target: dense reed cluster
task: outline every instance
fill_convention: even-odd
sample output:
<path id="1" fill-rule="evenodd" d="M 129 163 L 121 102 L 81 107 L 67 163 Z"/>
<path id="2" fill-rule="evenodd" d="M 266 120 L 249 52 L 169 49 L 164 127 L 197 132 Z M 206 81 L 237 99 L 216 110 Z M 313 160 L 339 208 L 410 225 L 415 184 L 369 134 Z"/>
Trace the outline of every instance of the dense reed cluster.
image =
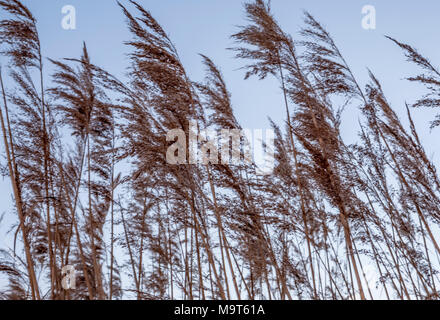
<path id="1" fill-rule="evenodd" d="M 125 42 L 129 59 L 124 82 L 96 65 L 84 44 L 82 57 L 57 60 L 43 58 L 35 16 L 18 0 L 0 0 L 3 19 L 0 23 L 0 47 L 3 69 L 0 73 L 1 86 L 2 174 L 10 179 L 15 209 L 7 214 L 15 223 L 8 235 L 14 238 L 14 248 L 0 248 L 0 272 L 7 281 L 0 288 L 0 299 L 363 299 L 439 299 L 439 269 L 440 179 L 421 143 L 410 112 L 411 107 L 440 107 L 440 72 L 413 48 L 390 38 L 423 73 L 408 80 L 424 84 L 429 92 L 412 106 L 406 106 L 410 127 L 406 129 L 388 102 L 378 80 L 371 72 L 369 84 L 359 84 L 331 36 L 313 16 L 305 12 L 302 32 L 294 38 L 280 27 L 266 2 L 259 0 L 244 4 L 247 22 L 232 36 L 236 58 L 244 61 L 245 77 L 276 77 L 282 90 L 279 103 L 285 108 L 285 124 L 270 123 L 275 133 L 275 169 L 272 175 L 262 176 L 257 174 L 255 165 L 245 162 L 230 164 L 214 163 L 170 165 L 166 160 L 167 149 L 172 143 L 165 138 L 171 129 L 181 129 L 189 135 L 189 122 L 197 123 L 199 130 L 242 129 L 233 112 L 229 91 L 218 68 L 207 56 L 200 56 L 207 72 L 204 82 L 194 82 L 189 78 L 172 41 L 150 12 L 134 1 L 119 4 L 132 37 Z M 359 143 L 347 146 L 340 134 L 341 114 L 347 105 L 361 110 Z M 62 268 L 73 265 L 77 271 L 76 289 L 64 290 Z M 432 127 L 440 125 L 440 116 L 432 121 Z M 47 76 L 47 64 L 56 72 Z M 13 85 L 5 87 L 4 77 Z"/>

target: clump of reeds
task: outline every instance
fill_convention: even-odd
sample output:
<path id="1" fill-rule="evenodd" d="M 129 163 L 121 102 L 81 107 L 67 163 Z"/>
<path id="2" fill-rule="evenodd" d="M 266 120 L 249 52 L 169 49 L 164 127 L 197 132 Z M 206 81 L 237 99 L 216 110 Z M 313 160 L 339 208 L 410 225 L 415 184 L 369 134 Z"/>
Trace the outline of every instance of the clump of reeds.
<path id="1" fill-rule="evenodd" d="M 196 124 L 199 131 L 228 129 L 241 130 L 227 86 L 220 70 L 208 56 L 200 55 L 207 77 L 198 83 L 190 79 L 171 39 L 151 13 L 134 1 L 120 5 L 132 38 L 125 42 L 129 55 L 126 80 L 122 81 L 94 64 L 85 44 L 80 58 L 44 59 L 35 17 L 19 0 L 0 0 L 0 8 L 7 16 L 0 24 L 0 49 L 7 68 L 0 69 L 1 99 L 0 121 L 5 154 L 3 173 L 9 176 L 13 192 L 15 221 L 13 250 L 0 249 L 0 270 L 10 281 L 0 295 L 2 299 L 375 299 L 438 299 L 439 246 L 436 234 L 440 220 L 440 182 L 435 165 L 426 154 L 407 105 L 409 128 L 405 127 L 388 101 L 378 79 L 370 72 L 370 82 L 364 85 L 358 82 L 332 37 L 310 13 L 304 13 L 304 26 L 297 38 L 282 30 L 266 1 L 257 0 L 244 4 L 247 21 L 232 37 L 237 58 L 245 61 L 245 79 L 255 76 L 262 80 L 270 76 L 279 80 L 285 123 L 270 122 L 275 134 L 275 169 L 271 176 L 259 176 L 253 163 L 218 164 L 215 160 L 199 164 L 170 165 L 166 160 L 168 131 L 181 128 L 189 139 L 190 123 Z M 412 47 L 390 38 L 403 49 L 407 58 L 423 70 L 422 74 L 408 79 L 425 85 L 429 92 L 410 107 L 439 107 L 440 72 Z M 347 146 L 340 132 L 341 114 L 346 107 L 360 108 L 359 143 Z M 73 264 L 78 272 L 75 290 L 64 290 L 62 269 Z M 51 64 L 54 72 L 47 75 L 46 63 Z M 432 129 L 440 124 L 437 116 L 431 124 Z"/>

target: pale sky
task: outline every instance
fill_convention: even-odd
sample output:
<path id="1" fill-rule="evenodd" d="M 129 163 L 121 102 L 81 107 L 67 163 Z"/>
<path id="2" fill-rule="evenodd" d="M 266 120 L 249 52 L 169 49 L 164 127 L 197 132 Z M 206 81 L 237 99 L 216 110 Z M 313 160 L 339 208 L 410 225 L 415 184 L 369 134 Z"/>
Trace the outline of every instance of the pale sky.
<path id="1" fill-rule="evenodd" d="M 389 35 L 403 42 L 413 45 L 436 65 L 440 65 L 440 56 L 438 36 L 440 28 L 440 2 L 432 0 L 404 1 L 398 0 L 375 1 L 358 0 L 272 0 L 272 10 L 282 27 L 295 38 L 302 24 L 302 11 L 307 10 L 325 26 L 332 35 L 362 85 L 368 80 L 367 68 L 371 69 L 381 82 L 388 99 L 399 115 L 406 117 L 404 102 L 412 103 L 425 92 L 422 88 L 403 79 L 407 76 L 414 75 L 417 69 L 407 62 L 399 48 L 383 37 Z M 267 116 L 279 124 L 284 120 L 283 100 L 278 83 L 272 79 L 261 81 L 254 79 L 243 81 L 244 71 L 238 70 L 244 63 L 233 58 L 233 53 L 225 49 L 234 45 L 229 36 L 237 30 L 237 25 L 246 24 L 241 0 L 139 0 L 140 4 L 150 11 L 167 32 L 175 44 L 188 73 L 193 80 L 203 80 L 203 70 L 198 53 L 202 53 L 210 57 L 221 69 L 232 96 L 232 100 L 236 115 L 243 127 L 265 129 L 269 127 Z M 130 39 L 123 15 L 115 1 L 107 0 L 23 0 L 37 18 L 44 56 L 52 58 L 77 57 L 81 54 L 83 40 L 87 43 L 92 62 L 121 78 L 128 63 L 125 55 L 128 51 L 122 42 Z M 436 113 L 431 110 L 413 110 L 415 122 L 428 155 L 439 165 L 439 146 L 436 140 L 440 129 L 429 131 L 429 123 Z M 358 111 L 352 107 L 344 112 L 342 127 L 343 137 L 348 144 L 356 141 Z M 364 30 L 361 25 L 363 5 L 375 5 L 377 16 L 377 30 Z M 72 5 L 76 8 L 77 29 L 66 31 L 61 26 L 62 15 L 61 10 L 64 5 Z M 11 209 L 12 202 L 9 179 L 0 180 L 0 213 Z M 10 220 L 0 226 L 0 248 L 5 246 L 5 236 Z M 120 0 L 127 5 L 128 1 Z"/>

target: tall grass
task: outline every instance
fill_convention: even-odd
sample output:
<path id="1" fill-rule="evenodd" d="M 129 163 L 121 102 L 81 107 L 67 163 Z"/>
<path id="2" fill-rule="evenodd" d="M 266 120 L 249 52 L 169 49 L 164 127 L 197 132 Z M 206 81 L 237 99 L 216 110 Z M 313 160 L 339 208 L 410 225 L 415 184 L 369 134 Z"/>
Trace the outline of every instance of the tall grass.
<path id="1" fill-rule="evenodd" d="M 129 58 L 125 82 L 95 64 L 84 43 L 82 57 L 57 60 L 43 58 L 35 17 L 19 0 L 0 0 L 0 9 L 8 17 L 0 22 L 0 48 L 4 65 L 0 71 L 1 97 L 0 121 L 5 151 L 3 165 L 13 190 L 14 210 L 6 214 L 15 219 L 13 249 L 0 248 L 0 270 L 9 280 L 0 293 L 1 299 L 309 299 L 439 299 L 439 248 L 437 232 L 440 221 L 440 180 L 420 141 L 410 108 L 439 107 L 440 72 L 411 46 L 389 38 L 403 50 L 406 57 L 422 69 L 422 74 L 408 79 L 426 85 L 428 93 L 412 106 L 406 106 L 409 128 L 405 127 L 389 103 L 378 79 L 370 72 L 370 82 L 364 85 L 358 82 L 330 34 L 311 14 L 305 12 L 303 27 L 297 39 L 281 28 L 266 2 L 258 0 L 244 4 L 247 22 L 232 35 L 236 57 L 244 62 L 245 79 L 255 76 L 262 81 L 273 76 L 279 81 L 285 122 L 278 124 L 270 121 L 275 133 L 275 169 L 271 176 L 259 176 L 255 164 L 208 161 L 202 164 L 167 164 L 166 153 L 171 143 L 165 139 L 171 129 L 182 129 L 189 137 L 190 123 L 196 124 L 199 133 L 209 129 L 242 129 L 234 114 L 229 91 L 221 72 L 210 57 L 200 56 L 206 71 L 206 79 L 198 83 L 191 80 L 171 39 L 150 12 L 134 1 L 119 5 L 131 35 L 125 43 Z M 358 143 L 350 145 L 345 143 L 340 131 L 342 113 L 346 105 L 359 107 L 361 117 Z M 78 272 L 76 289 L 64 290 L 62 269 L 72 264 Z M 432 129 L 440 124 L 438 116 L 431 122 Z M 46 74 L 46 63 L 52 66 L 53 74 Z"/>

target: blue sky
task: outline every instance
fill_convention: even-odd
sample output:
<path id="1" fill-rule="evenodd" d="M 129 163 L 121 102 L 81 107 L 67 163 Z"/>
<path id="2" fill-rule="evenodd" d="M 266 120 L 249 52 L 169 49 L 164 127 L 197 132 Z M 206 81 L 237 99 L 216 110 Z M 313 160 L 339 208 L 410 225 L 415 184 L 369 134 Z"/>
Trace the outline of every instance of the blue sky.
<path id="1" fill-rule="evenodd" d="M 353 0 L 272 0 L 272 10 L 284 29 L 296 37 L 301 26 L 303 9 L 309 11 L 330 31 L 361 83 L 367 82 L 367 67 L 371 69 L 382 82 L 388 97 L 398 112 L 403 111 L 404 101 L 412 102 L 424 92 L 416 86 L 405 81 L 404 77 L 413 74 L 416 69 L 406 62 L 399 49 L 382 35 L 388 35 L 415 46 L 435 63 L 440 61 L 437 38 L 440 27 L 440 3 L 432 0 L 421 0 L 414 2 L 393 0 L 381 1 Z M 193 80 L 202 80 L 203 70 L 198 53 L 207 54 L 221 68 L 232 95 L 232 99 L 237 116 L 244 127 L 254 128 L 264 128 L 268 126 L 267 117 L 272 117 L 278 123 L 285 119 L 279 87 L 274 79 L 260 81 L 254 79 L 243 81 L 243 71 L 238 70 L 244 63 L 233 58 L 233 53 L 225 49 L 234 45 L 229 36 L 237 30 L 237 26 L 245 23 L 241 0 L 138 0 L 162 25 L 176 45 L 186 68 Z M 75 57 L 80 55 L 83 40 L 87 44 L 93 61 L 121 78 L 128 63 L 126 56 L 127 49 L 122 43 L 130 37 L 124 22 L 124 18 L 115 0 L 54 0 L 46 1 L 24 0 L 38 19 L 44 55 L 52 58 Z M 65 30 L 61 28 L 61 8 L 67 4 L 75 6 L 77 17 L 77 30 Z M 361 10 L 364 5 L 374 5 L 377 13 L 377 29 L 366 31 L 361 26 Z M 357 120 L 356 110 L 347 110 L 343 129 L 348 131 L 347 139 L 351 138 L 350 128 Z M 425 128 L 434 113 L 427 110 L 414 112 L 419 126 Z M 426 130 L 421 136 L 429 140 L 431 135 Z"/>
<path id="2" fill-rule="evenodd" d="M 406 61 L 399 49 L 383 36 L 388 35 L 417 47 L 419 51 L 431 59 L 434 65 L 440 64 L 440 55 L 438 37 L 440 26 L 440 2 L 431 0 L 406 1 L 390 0 L 383 1 L 351 0 L 272 0 L 272 10 L 283 28 L 295 38 L 302 24 L 302 11 L 307 10 L 324 25 L 333 36 L 362 85 L 367 81 L 367 67 L 373 71 L 382 83 L 389 100 L 399 115 L 405 116 L 404 101 L 411 103 L 424 92 L 421 88 L 404 80 L 406 76 L 413 75 L 417 70 Z M 244 128 L 268 128 L 267 116 L 280 123 L 284 120 L 284 109 L 280 88 L 275 80 L 259 81 L 255 79 L 243 81 L 243 70 L 238 70 L 244 62 L 233 59 L 233 53 L 225 49 L 234 45 L 229 36 L 237 30 L 237 26 L 245 23 L 241 0 L 139 0 L 140 4 L 150 11 L 169 34 L 179 51 L 182 60 L 192 80 L 202 80 L 203 70 L 198 53 L 202 53 L 212 58 L 221 69 L 228 84 L 236 114 Z M 121 78 L 128 63 L 126 56 L 127 49 L 122 42 L 130 38 L 122 13 L 114 0 L 45 0 L 22 0 L 37 17 L 44 55 L 51 58 L 77 57 L 81 54 L 82 42 L 86 41 L 93 62 Z M 413 110 L 417 127 L 428 154 L 439 165 L 437 137 L 438 130 L 429 131 L 429 122 L 436 113 L 431 110 Z M 350 143 L 356 140 L 358 113 L 355 108 L 347 109 L 343 118 L 343 138 Z M 368 31 L 361 28 L 362 10 L 363 5 L 374 5 L 377 13 L 377 29 Z M 68 31 L 61 28 L 62 8 L 66 5 L 75 5 L 77 18 L 77 29 Z M 0 213 L 10 208 L 11 199 L 9 181 L 5 178 L 0 184 Z M 6 228 L 0 228 L 2 238 Z M 4 240 L 0 238 L 0 248 Z M 129 1 L 121 0 L 122 4 Z"/>

